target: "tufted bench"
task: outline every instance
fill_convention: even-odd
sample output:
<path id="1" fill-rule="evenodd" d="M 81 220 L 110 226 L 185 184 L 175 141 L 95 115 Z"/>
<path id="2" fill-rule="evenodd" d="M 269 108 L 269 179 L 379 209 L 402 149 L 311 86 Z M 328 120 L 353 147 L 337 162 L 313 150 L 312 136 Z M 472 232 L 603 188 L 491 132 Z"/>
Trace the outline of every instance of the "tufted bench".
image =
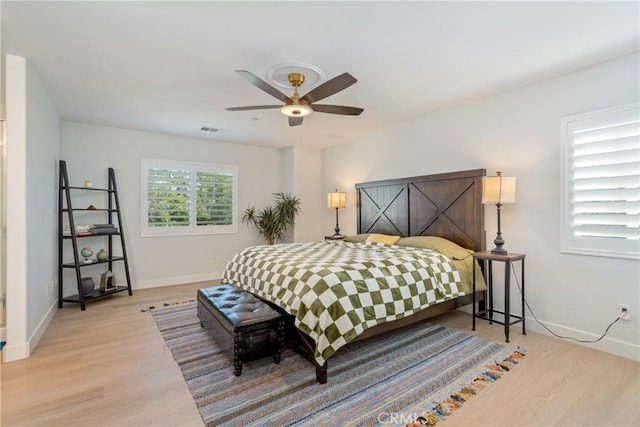
<path id="1" fill-rule="evenodd" d="M 249 293 L 232 285 L 224 284 L 199 289 L 197 293 L 197 312 L 201 325 L 209 331 L 216 342 L 233 359 L 235 376 L 241 376 L 242 363 L 264 357 L 268 355 L 272 355 L 276 364 L 280 362 L 281 354 L 284 350 L 285 324 L 284 316 L 256 297 Z"/>

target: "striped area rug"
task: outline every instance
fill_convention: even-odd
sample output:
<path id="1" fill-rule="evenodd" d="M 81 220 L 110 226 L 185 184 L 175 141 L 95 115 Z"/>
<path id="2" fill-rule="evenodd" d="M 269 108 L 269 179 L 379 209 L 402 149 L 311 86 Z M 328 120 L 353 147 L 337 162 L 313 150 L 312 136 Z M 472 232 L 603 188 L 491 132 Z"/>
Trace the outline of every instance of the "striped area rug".
<path id="1" fill-rule="evenodd" d="M 235 378 L 231 360 L 220 351 L 207 332 L 200 326 L 196 311 L 196 303 L 190 303 L 151 310 L 153 317 L 184 377 L 205 424 L 211 426 L 318 426 L 433 425 L 442 420 L 466 400 L 510 370 L 525 353 L 521 349 L 514 350 L 478 337 L 431 323 L 422 323 L 393 333 L 350 344 L 329 360 L 328 383 L 321 385 L 316 382 L 314 366 L 294 352 L 288 349 L 277 366 L 270 357 L 243 365 L 242 375 Z"/>

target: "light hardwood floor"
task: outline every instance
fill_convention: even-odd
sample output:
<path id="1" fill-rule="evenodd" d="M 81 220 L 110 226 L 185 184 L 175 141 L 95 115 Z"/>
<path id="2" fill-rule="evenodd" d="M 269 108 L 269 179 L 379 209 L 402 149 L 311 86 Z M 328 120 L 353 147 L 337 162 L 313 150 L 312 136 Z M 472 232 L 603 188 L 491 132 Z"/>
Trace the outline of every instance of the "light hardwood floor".
<path id="1" fill-rule="evenodd" d="M 144 307 L 170 302 L 194 299 L 196 291 L 203 283 L 134 291 L 131 298 L 124 293 L 88 305 L 84 313 L 76 305 L 67 305 L 57 313 L 31 357 L 26 360 L 1 364 L 1 426 L 203 426 L 202 421 L 180 373 L 155 325 L 150 313 L 139 311 Z M 640 426 L 640 363 L 534 333 L 524 336 L 517 325 L 511 328 L 512 345 L 525 347 L 529 354 L 515 369 L 471 399 L 449 417 L 443 425 L 462 426 Z M 504 340 L 502 327 L 479 321 L 476 332 L 470 331 L 471 316 L 458 311 L 437 317 L 433 321 L 500 342 Z"/>

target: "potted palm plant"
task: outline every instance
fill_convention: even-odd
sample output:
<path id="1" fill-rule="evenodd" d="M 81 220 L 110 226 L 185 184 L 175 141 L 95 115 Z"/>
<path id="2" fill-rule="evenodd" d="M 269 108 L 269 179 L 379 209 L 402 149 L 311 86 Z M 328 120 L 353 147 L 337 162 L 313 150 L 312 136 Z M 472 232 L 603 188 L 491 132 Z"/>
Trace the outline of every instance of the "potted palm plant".
<path id="1" fill-rule="evenodd" d="M 295 216 L 300 212 L 300 199 L 287 193 L 282 192 L 274 193 L 275 199 L 275 205 L 265 207 L 262 211 L 257 211 L 254 206 L 249 206 L 244 212 L 242 223 L 253 224 L 258 232 L 265 240 L 268 245 L 272 245 L 282 240 L 293 226 L 295 221 Z"/>

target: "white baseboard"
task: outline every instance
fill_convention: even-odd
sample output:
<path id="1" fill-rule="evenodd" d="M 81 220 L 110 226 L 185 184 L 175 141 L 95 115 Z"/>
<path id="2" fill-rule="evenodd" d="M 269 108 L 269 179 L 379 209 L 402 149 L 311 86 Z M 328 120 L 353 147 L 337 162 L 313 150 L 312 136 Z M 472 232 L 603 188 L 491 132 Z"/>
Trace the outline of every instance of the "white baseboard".
<path id="1" fill-rule="evenodd" d="M 611 338 L 605 337 L 597 343 L 580 343 L 573 340 L 563 340 L 626 358 L 640 362 L 640 345 L 622 341 Z M 555 333 L 562 336 L 572 337 L 581 340 L 595 340 L 600 336 L 591 333 L 548 322 L 541 322 Z M 553 335 L 531 317 L 526 317 L 526 330 L 531 331 L 559 339 Z M 520 323 L 513 325 L 512 333 L 521 332 L 522 325 Z M 471 307 L 463 307 L 459 309 L 471 315 Z"/>
<path id="2" fill-rule="evenodd" d="M 26 342 L 18 343 L 14 343 L 8 342 L 3 350 L 4 353 L 3 358 L 3 362 L 10 362 L 26 358 L 28 358 L 35 349 L 37 345 L 57 311 L 57 300 L 55 300 L 47 313 L 38 325 L 33 333 Z"/>
<path id="3" fill-rule="evenodd" d="M 20 360 L 29 357 L 29 348 L 28 343 L 21 343 L 13 344 L 8 342 L 3 349 L 3 362 L 10 362 Z"/>
<path id="4" fill-rule="evenodd" d="M 622 341 L 612 338 L 605 337 L 597 343 L 582 343 L 572 340 L 563 340 L 573 343 L 637 361 L 640 361 L 640 345 Z M 587 332 L 547 322 L 541 322 L 555 333 L 562 336 L 572 337 L 576 339 L 589 341 L 598 339 L 601 336 Z M 532 318 L 526 317 L 526 331 L 532 331 L 553 337 L 553 335 Z M 521 324 L 517 324 L 513 326 L 521 329 Z"/>
<path id="5" fill-rule="evenodd" d="M 36 328 L 34 332 L 29 339 L 29 355 L 33 352 L 47 328 L 51 322 L 58 309 L 58 303 L 57 298 L 53 303 L 45 316 L 41 321 Z"/>
<path id="6" fill-rule="evenodd" d="M 217 280 L 222 277 L 222 272 L 212 272 L 203 274 L 183 276 L 168 277 L 138 281 L 135 281 L 132 285 L 133 289 L 142 289 L 160 287 L 191 283 Z"/>

